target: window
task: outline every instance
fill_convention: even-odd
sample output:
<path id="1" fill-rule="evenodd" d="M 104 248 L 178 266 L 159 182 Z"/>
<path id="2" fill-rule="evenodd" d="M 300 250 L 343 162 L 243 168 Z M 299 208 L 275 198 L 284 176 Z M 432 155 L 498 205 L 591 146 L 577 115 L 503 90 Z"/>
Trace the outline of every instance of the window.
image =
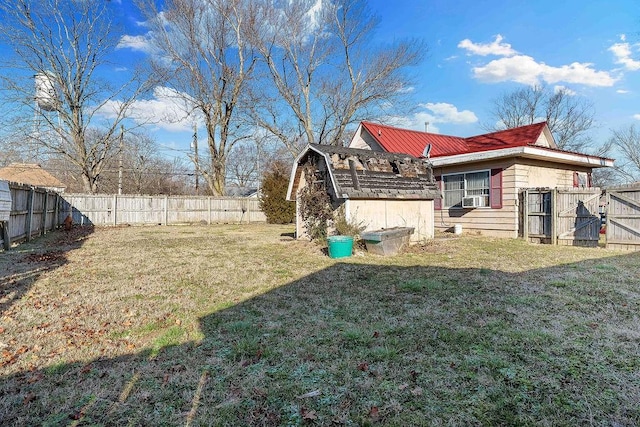
<path id="1" fill-rule="evenodd" d="M 573 172 L 573 187 L 580 188 L 588 188 L 592 187 L 592 178 L 591 173 L 581 172 Z"/>
<path id="2" fill-rule="evenodd" d="M 493 209 L 503 209 L 503 188 L 502 175 L 503 169 L 499 168 L 495 168 L 490 170 L 435 176 L 436 185 L 442 194 L 442 198 L 436 198 L 434 201 L 434 210 L 441 210 L 445 207 L 454 209 L 458 208 L 462 208 L 462 200 L 464 197 L 468 205 L 470 201 L 475 207 L 490 207 Z"/>
<path id="3" fill-rule="evenodd" d="M 446 175 L 442 176 L 443 186 L 444 207 L 450 207 L 463 208 L 463 198 L 475 198 L 473 206 L 480 207 L 489 207 L 490 185 L 490 170 L 484 171 Z"/>

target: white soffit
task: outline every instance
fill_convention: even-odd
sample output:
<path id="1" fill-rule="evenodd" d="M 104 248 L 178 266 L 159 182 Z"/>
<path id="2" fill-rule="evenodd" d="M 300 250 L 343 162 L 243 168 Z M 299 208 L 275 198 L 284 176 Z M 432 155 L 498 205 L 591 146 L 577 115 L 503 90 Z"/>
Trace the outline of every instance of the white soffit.
<path id="1" fill-rule="evenodd" d="M 613 167 L 614 161 L 610 159 L 576 153 L 552 151 L 532 146 L 525 147 L 516 147 L 504 149 L 479 152 L 438 157 L 430 159 L 433 167 L 447 166 L 481 161 L 499 159 L 507 157 L 522 157 L 567 164 L 583 166 L 595 168 L 602 167 Z"/>

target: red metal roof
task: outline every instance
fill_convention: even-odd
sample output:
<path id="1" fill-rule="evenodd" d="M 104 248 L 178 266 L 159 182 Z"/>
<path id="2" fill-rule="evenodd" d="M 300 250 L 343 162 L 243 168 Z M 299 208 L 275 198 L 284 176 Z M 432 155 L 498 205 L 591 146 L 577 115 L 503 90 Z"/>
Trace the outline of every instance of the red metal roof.
<path id="1" fill-rule="evenodd" d="M 474 136 L 466 138 L 423 132 L 392 127 L 370 122 L 362 121 L 362 125 L 381 146 L 388 152 L 405 153 L 417 157 L 421 157 L 425 146 L 430 143 L 432 147 L 430 157 L 434 157 L 454 155 L 531 145 L 535 144 L 546 125 L 544 122 L 496 132 Z"/>

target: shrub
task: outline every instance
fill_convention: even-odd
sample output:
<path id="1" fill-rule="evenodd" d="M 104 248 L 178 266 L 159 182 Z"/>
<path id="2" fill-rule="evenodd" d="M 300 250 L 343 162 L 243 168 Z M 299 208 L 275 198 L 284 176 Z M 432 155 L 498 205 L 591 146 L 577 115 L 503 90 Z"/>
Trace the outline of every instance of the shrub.
<path id="1" fill-rule="evenodd" d="M 333 218 L 333 210 L 330 198 L 325 187 L 324 180 L 317 172 L 314 165 L 306 165 L 304 169 L 305 179 L 307 183 L 298 195 L 298 199 L 300 210 L 300 215 L 306 227 L 309 238 L 323 244 L 326 240 L 328 224 Z"/>
<path id="2" fill-rule="evenodd" d="M 354 220 L 346 218 L 344 205 L 339 206 L 336 210 L 326 189 L 326 180 L 322 173 L 318 172 L 313 165 L 307 165 L 304 169 L 306 184 L 298 195 L 298 199 L 300 211 L 300 215 L 306 227 L 310 239 L 322 244 L 326 243 L 326 239 L 331 232 L 340 235 L 349 235 L 357 237 L 365 227 L 363 223 L 359 223 Z"/>
<path id="3" fill-rule="evenodd" d="M 361 232 L 366 228 L 366 224 L 362 221 L 358 222 L 355 218 L 347 219 L 345 211 L 344 205 L 343 205 L 335 211 L 333 224 L 335 231 L 337 235 L 349 235 L 358 238 Z"/>
<path id="4" fill-rule="evenodd" d="M 259 201 L 261 209 L 265 215 L 268 223 L 277 224 L 285 224 L 292 223 L 295 218 L 295 202 L 287 201 L 286 196 L 289 178 L 289 167 L 285 162 L 279 161 L 274 161 L 264 173 Z"/>

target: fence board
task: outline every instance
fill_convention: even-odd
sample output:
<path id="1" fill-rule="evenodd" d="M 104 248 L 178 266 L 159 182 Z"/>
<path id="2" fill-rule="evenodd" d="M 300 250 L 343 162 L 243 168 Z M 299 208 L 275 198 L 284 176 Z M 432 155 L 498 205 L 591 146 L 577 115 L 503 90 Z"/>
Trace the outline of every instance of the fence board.
<path id="1" fill-rule="evenodd" d="M 11 197 L 9 221 L 5 223 L 0 238 L 0 243 L 2 247 L 7 248 L 13 243 L 23 241 L 27 241 L 34 237 L 44 234 L 48 231 L 56 228 L 59 224 L 57 212 L 57 205 L 58 193 L 44 189 L 16 183 L 9 181 L 8 186 Z"/>
<path id="2" fill-rule="evenodd" d="M 188 196 L 152 196 L 130 195 L 96 195 L 66 194 L 61 197 L 60 215 L 61 221 L 70 214 L 75 224 L 110 225 L 120 225 L 124 224 L 135 225 L 159 224 L 222 223 L 265 222 L 266 218 L 260 209 L 258 199 L 218 197 Z"/>
<path id="3" fill-rule="evenodd" d="M 562 245 L 591 246 L 597 246 L 599 238 L 600 218 L 598 214 L 599 210 L 599 199 L 601 192 L 599 188 L 576 189 L 572 188 L 562 188 L 556 189 L 534 188 L 524 190 L 523 197 L 524 211 L 523 215 L 524 225 L 523 235 L 527 240 L 537 243 L 546 243 Z"/>
<path id="4" fill-rule="evenodd" d="M 640 186 L 635 185 L 611 188 L 606 190 L 607 210 L 606 235 L 606 247 L 611 249 L 640 250 Z"/>

